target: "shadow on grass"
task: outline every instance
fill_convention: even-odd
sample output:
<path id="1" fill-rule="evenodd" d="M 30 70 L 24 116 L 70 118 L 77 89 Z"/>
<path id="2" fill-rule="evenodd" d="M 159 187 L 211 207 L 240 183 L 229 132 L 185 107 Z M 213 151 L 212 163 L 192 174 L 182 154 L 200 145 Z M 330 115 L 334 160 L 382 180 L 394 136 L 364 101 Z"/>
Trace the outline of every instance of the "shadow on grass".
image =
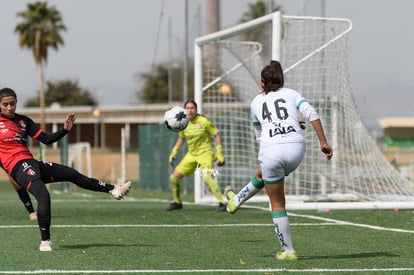
<path id="1" fill-rule="evenodd" d="M 365 253 L 360 253 L 341 255 L 331 255 L 311 256 L 307 256 L 299 255 L 300 260 L 306 260 L 325 259 L 340 259 L 359 258 L 363 258 L 384 257 L 399 257 L 399 255 L 393 253 L 385 252 L 369 252 Z"/>
<path id="2" fill-rule="evenodd" d="M 142 246 L 151 247 L 158 247 L 158 245 L 150 245 L 144 244 L 146 245 L 138 244 L 116 244 L 106 243 L 103 243 L 99 244 L 87 244 L 67 245 L 59 245 L 59 250 L 74 249 L 85 249 L 92 248 L 111 247 L 144 247 Z"/>
<path id="3" fill-rule="evenodd" d="M 164 210 L 165 213 L 191 213 L 195 212 L 200 213 L 206 212 L 204 213 L 212 213 L 216 212 L 217 213 L 230 214 L 226 211 L 219 211 L 218 208 L 218 204 L 216 205 L 205 205 L 199 206 L 189 205 L 184 203 L 183 206 L 183 208 L 178 210 L 166 211 L 165 208 L 169 206 L 168 205 L 164 205 L 166 206 L 161 210 Z"/>
<path id="4" fill-rule="evenodd" d="M 265 239 L 250 239 L 248 240 L 243 240 L 239 242 L 242 243 L 249 245 L 247 244 L 251 243 L 265 243 L 269 241 Z"/>

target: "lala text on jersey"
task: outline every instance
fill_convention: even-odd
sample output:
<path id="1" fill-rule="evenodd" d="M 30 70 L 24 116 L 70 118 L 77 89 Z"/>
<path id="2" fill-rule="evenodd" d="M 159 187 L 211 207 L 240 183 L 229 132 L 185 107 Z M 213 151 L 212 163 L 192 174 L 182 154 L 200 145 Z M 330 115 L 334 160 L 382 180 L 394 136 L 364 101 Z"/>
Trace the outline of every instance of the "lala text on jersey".
<path id="1" fill-rule="evenodd" d="M 279 135 L 285 135 L 292 132 L 296 132 L 295 128 L 294 127 L 290 125 L 286 127 L 281 125 L 282 124 L 278 123 L 272 122 L 272 124 L 276 127 L 273 129 L 269 129 L 269 136 L 272 137 Z"/>

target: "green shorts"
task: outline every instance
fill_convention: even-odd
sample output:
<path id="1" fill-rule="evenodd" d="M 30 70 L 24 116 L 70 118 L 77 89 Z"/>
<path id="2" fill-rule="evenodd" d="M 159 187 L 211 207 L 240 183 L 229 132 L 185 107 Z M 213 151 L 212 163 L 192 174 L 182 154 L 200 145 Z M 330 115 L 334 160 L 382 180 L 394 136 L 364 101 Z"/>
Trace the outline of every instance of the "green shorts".
<path id="1" fill-rule="evenodd" d="M 196 156 L 194 156 L 190 153 L 186 153 L 184 157 L 176 167 L 175 170 L 181 174 L 185 176 L 188 176 L 194 173 L 197 167 L 199 167 L 203 170 L 207 170 L 210 171 L 213 169 L 214 157 L 214 152 L 212 151 L 208 151 Z"/>

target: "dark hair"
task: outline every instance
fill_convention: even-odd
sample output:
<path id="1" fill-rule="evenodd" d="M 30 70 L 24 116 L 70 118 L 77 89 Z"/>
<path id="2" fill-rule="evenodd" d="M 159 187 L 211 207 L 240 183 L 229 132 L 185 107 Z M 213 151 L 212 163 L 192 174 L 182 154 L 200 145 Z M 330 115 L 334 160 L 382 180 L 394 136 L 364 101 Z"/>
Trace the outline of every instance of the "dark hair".
<path id="1" fill-rule="evenodd" d="M 0 90 L 0 100 L 5 97 L 12 96 L 17 100 L 17 96 L 14 90 L 10 88 L 5 87 Z"/>
<path id="2" fill-rule="evenodd" d="M 195 107 L 197 110 L 197 104 L 194 100 L 190 99 L 192 100 L 187 100 L 184 104 L 184 108 L 185 108 L 187 104 L 192 103 Z"/>
<path id="3" fill-rule="evenodd" d="M 276 70 L 280 75 L 279 74 L 280 82 L 280 86 L 283 87 L 284 85 L 284 75 L 282 67 L 280 63 L 281 62 L 279 62 L 275 60 L 271 60 L 270 65 L 271 66 L 276 69 Z"/>
<path id="4" fill-rule="evenodd" d="M 282 68 L 279 62 L 274 60 L 272 60 L 269 65 L 265 66 L 261 72 L 261 81 L 263 82 L 264 86 L 264 90 L 266 93 L 270 91 L 276 91 L 283 87 L 284 85 L 284 77 Z"/>

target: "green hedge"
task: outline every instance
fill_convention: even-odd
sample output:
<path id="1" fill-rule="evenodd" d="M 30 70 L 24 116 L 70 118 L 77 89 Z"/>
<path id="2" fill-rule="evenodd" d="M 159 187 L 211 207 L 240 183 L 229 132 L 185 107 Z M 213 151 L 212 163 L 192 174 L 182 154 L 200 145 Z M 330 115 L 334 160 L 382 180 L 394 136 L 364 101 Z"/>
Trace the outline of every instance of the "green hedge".
<path id="1" fill-rule="evenodd" d="M 170 174 L 172 173 L 173 169 L 169 164 L 168 159 L 171 151 L 177 140 L 178 134 L 167 129 L 164 124 L 151 124 L 147 125 L 139 126 L 139 137 L 138 150 L 140 159 L 139 176 L 140 174 L 139 184 L 139 188 L 145 190 L 154 190 L 167 191 L 171 190 L 169 179 Z M 183 193 L 194 191 L 193 176 L 188 177 L 183 179 L 181 187 Z M 187 150 L 187 145 L 185 144 L 177 156 L 177 160 L 175 164 L 182 158 Z"/>

